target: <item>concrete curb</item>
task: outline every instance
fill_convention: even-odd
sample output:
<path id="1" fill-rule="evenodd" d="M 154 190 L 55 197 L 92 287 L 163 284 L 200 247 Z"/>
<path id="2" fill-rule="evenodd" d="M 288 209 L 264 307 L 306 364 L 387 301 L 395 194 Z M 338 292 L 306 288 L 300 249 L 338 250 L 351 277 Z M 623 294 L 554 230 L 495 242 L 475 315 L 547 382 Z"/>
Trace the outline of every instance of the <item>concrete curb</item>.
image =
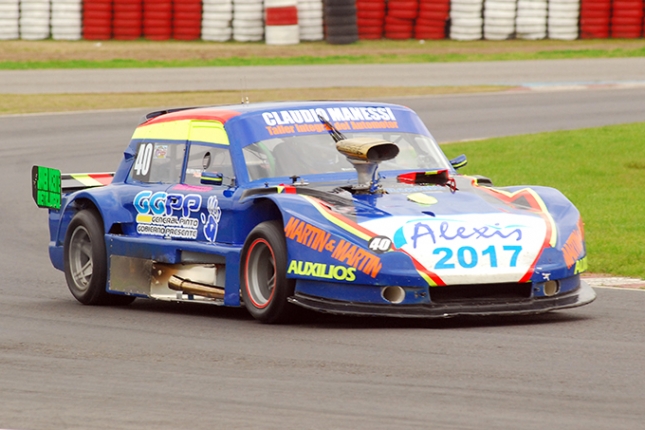
<path id="1" fill-rule="evenodd" d="M 636 278 L 620 277 L 601 277 L 592 275 L 592 276 L 582 278 L 592 287 L 625 289 L 640 290 L 645 291 L 645 280 Z"/>

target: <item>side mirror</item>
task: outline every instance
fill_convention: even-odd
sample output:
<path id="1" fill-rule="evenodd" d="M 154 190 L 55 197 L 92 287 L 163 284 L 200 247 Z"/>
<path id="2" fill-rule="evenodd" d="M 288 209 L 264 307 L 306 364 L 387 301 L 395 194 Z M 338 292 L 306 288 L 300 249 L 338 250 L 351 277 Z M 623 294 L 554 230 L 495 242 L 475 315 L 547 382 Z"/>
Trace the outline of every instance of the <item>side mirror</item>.
<path id="1" fill-rule="evenodd" d="M 203 171 L 200 178 L 200 183 L 206 185 L 222 185 L 223 181 L 223 174 L 219 173 L 215 173 L 211 172 Z"/>
<path id="2" fill-rule="evenodd" d="M 450 160 L 450 163 L 454 169 L 459 169 L 467 165 L 467 158 L 465 154 L 462 154 L 457 157 L 453 159 Z"/>

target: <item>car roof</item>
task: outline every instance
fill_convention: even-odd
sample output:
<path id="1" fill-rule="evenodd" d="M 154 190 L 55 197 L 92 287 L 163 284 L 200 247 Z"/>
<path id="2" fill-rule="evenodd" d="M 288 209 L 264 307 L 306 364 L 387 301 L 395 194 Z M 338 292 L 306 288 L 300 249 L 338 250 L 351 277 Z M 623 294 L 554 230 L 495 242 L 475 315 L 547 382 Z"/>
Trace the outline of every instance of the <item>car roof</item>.
<path id="1" fill-rule="evenodd" d="M 232 118 L 240 116 L 250 115 L 273 110 L 286 110 L 309 109 L 321 108 L 333 106 L 342 107 L 366 107 L 383 106 L 397 109 L 409 110 L 408 108 L 400 105 L 380 102 L 358 101 L 299 101 L 295 102 L 272 102 L 200 107 L 180 108 L 153 112 L 147 115 L 148 120 L 142 124 L 151 124 L 159 122 L 183 120 L 213 120 L 225 123 Z"/>

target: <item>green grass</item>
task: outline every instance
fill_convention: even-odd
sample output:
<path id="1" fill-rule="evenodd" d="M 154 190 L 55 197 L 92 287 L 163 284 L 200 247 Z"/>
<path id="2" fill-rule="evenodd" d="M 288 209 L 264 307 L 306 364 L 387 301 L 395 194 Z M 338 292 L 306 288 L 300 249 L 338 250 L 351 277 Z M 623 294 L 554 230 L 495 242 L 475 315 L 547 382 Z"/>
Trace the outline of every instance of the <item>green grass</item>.
<path id="1" fill-rule="evenodd" d="M 479 174 L 490 177 L 496 186 L 524 184 L 552 186 L 562 191 L 579 209 L 584 220 L 590 272 L 645 278 L 645 123 L 638 123 L 572 131 L 563 131 L 443 145 L 443 149 L 450 159 L 462 153 L 468 154 L 469 164 L 459 172 L 466 174 Z"/>
<path id="2" fill-rule="evenodd" d="M 466 53 L 414 54 L 385 54 L 304 56 L 282 57 L 227 57 L 211 59 L 179 59 L 157 60 L 125 59 L 90 60 L 76 59 L 71 60 L 19 61 L 0 61 L 0 70 L 52 69 L 129 68 L 193 67 L 205 67 L 214 66 L 221 67 L 244 66 L 290 65 L 364 64 L 419 63 L 452 62 L 493 61 L 560 59 L 645 57 L 645 46 L 631 49 L 618 48 L 613 49 L 548 50 L 533 52 Z"/>

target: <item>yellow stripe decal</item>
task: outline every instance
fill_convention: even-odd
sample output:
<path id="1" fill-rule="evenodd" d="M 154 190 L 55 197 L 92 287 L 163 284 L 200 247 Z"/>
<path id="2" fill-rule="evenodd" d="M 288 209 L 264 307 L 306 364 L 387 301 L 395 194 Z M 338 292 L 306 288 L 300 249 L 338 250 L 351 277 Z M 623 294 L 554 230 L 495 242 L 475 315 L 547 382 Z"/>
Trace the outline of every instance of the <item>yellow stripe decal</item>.
<path id="1" fill-rule="evenodd" d="M 434 282 L 430 276 L 420 270 L 416 269 L 419 275 L 427 282 L 430 287 L 434 287 L 438 286 L 436 282 Z"/>
<path id="2" fill-rule="evenodd" d="M 312 198 L 308 196 L 301 196 L 309 201 L 325 218 L 334 224 L 347 231 L 364 240 L 369 241 L 372 237 L 369 235 L 362 232 L 348 224 L 331 215 L 324 209 L 320 205 L 317 201 Z"/>
<path id="3" fill-rule="evenodd" d="M 89 187 L 94 186 L 102 186 L 103 184 L 95 179 L 91 178 L 88 174 L 72 174 L 71 177 L 76 180 L 80 182 L 84 185 Z"/>
<path id="4" fill-rule="evenodd" d="M 191 125 L 189 139 L 190 141 L 223 144 L 229 145 L 229 142 L 227 134 L 222 123 L 218 121 L 192 120 Z"/>
<path id="5" fill-rule="evenodd" d="M 165 140 L 192 141 L 228 145 L 229 143 L 228 137 L 222 123 L 218 121 L 190 120 L 179 120 L 177 121 L 172 121 L 155 123 L 147 125 L 143 124 L 138 127 L 133 134 L 132 139 L 150 139 Z"/>
<path id="6" fill-rule="evenodd" d="M 153 216 L 151 215 L 138 214 L 136 217 L 136 222 L 139 223 L 151 223 L 152 221 Z"/>

